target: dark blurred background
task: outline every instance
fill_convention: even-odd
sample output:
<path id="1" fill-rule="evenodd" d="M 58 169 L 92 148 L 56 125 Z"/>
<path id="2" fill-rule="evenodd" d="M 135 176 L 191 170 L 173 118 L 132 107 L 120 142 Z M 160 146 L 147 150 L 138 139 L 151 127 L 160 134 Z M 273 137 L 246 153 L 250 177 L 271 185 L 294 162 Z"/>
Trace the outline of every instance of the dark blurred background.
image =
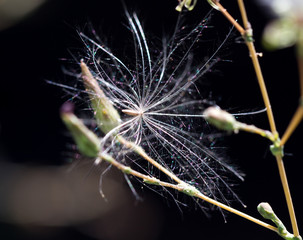
<path id="1" fill-rule="evenodd" d="M 65 75 L 61 69 L 72 59 L 69 49 L 82 49 L 83 45 L 77 34 L 77 30 L 87 30 L 91 24 L 100 36 L 108 42 L 118 45 L 120 40 L 124 42 L 126 20 L 122 3 L 118 0 L 107 1 L 97 0 L 44 0 L 0 0 L 0 60 L 1 64 L 0 111 L 0 238 L 12 240 L 27 239 L 114 239 L 194 239 L 281 239 L 272 232 L 231 214 L 225 214 L 227 224 L 219 211 L 212 212 L 208 217 L 188 199 L 184 199 L 188 207 L 178 208 L 172 199 L 164 199 L 148 189 L 140 190 L 140 196 L 144 201 L 137 201 L 119 172 L 112 170 L 104 179 L 103 186 L 108 201 L 103 200 L 98 192 L 100 169 L 92 168 L 92 162 L 71 160 L 75 157 L 71 148 L 71 141 L 66 136 L 66 131 L 59 117 L 59 107 L 69 98 L 60 88 L 46 83 L 50 81 L 64 83 Z M 268 201 L 290 230 L 291 229 L 276 164 L 268 149 L 268 142 L 256 136 L 241 133 L 234 136 L 225 136 L 220 142 L 226 149 L 226 156 L 234 162 L 246 175 L 245 181 L 236 186 L 235 191 L 247 206 L 245 210 L 235 202 L 234 206 L 258 218 L 256 207 L 261 201 Z M 223 108 L 232 112 L 262 109 L 263 105 L 246 47 L 235 30 L 220 54 L 224 60 L 214 67 L 213 73 L 208 75 L 205 85 L 199 83 L 200 90 L 207 93 Z M 260 58 L 279 131 L 283 133 L 297 106 L 299 95 L 299 88 L 294 50 L 291 48 L 274 52 L 265 52 L 260 43 L 260 36 L 265 25 L 270 19 L 268 11 L 260 8 L 252 0 L 247 5 L 248 14 L 254 30 L 257 49 L 265 55 Z M 124 0 L 129 11 L 136 11 L 148 35 L 161 39 L 163 35 L 171 34 L 178 15 L 175 9 L 177 0 L 157 1 Z M 300 168 L 303 155 L 301 151 L 302 141 L 302 125 L 290 139 L 285 149 L 285 164 L 288 175 L 299 225 L 303 223 Z M 205 42 L 207 49 L 214 49 L 224 38 L 231 26 L 219 13 L 214 11 L 210 23 L 211 29 L 208 38 L 202 38 L 201 45 Z M 196 8 L 185 17 L 188 25 L 197 23 L 206 15 L 210 8 L 206 2 L 198 1 Z M 264 128 L 268 127 L 265 113 L 240 119 L 247 122 Z M 231 14 L 239 18 L 239 12 L 235 1 L 221 1 Z M 206 57 L 196 54 L 198 60 Z"/>

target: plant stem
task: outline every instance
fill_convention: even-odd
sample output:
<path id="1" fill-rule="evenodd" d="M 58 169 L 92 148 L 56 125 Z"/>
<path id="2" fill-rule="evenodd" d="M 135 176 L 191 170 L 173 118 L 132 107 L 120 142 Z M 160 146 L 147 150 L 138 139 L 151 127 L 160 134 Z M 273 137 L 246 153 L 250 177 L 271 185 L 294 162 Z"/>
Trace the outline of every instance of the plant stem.
<path id="1" fill-rule="evenodd" d="M 260 88 L 262 94 L 263 100 L 267 109 L 267 114 L 271 130 L 274 135 L 277 134 L 275 123 L 266 87 L 261 69 L 255 49 L 253 42 L 249 41 L 246 41 L 252 60 L 253 64 L 257 77 Z M 280 156 L 276 156 L 279 172 L 280 177 L 282 184 L 285 196 L 290 217 L 293 231 L 295 236 L 299 236 L 299 232 L 298 228 L 294 209 L 292 200 L 288 183 L 285 169 L 282 157 Z M 249 26 L 244 5 L 243 0 L 238 0 L 239 5 L 244 24 L 248 27 Z"/>
<path id="2" fill-rule="evenodd" d="M 248 48 L 251 56 L 252 61 L 255 71 L 258 81 L 258 82 L 261 92 L 266 109 L 270 127 L 271 131 L 274 135 L 278 133 L 277 132 L 273 114 L 271 106 L 263 76 L 259 62 L 255 48 L 253 42 L 246 42 Z"/>
<path id="3" fill-rule="evenodd" d="M 201 193 L 199 194 L 198 194 L 195 196 L 206 201 L 212 204 L 230 212 L 246 219 L 264 227 L 273 231 L 277 232 L 277 228 L 272 226 L 272 225 L 266 223 L 242 212 L 230 207 L 215 200 L 208 197 Z"/>
<path id="4" fill-rule="evenodd" d="M 282 146 L 285 145 L 285 144 L 289 138 L 295 130 L 301 121 L 303 117 L 303 107 L 301 104 L 297 109 L 294 115 L 285 132 L 281 139 L 280 145 Z"/>
<path id="5" fill-rule="evenodd" d="M 264 103 L 267 109 L 267 114 L 271 130 L 274 135 L 278 134 L 277 132 L 275 123 L 271 106 L 263 76 L 254 45 L 252 41 L 246 41 L 252 60 L 253 64 L 257 77 Z M 294 209 L 292 200 L 288 183 L 285 169 L 282 157 L 280 156 L 276 156 L 279 172 L 280 177 L 282 184 L 285 196 L 290 217 L 293 231 L 295 236 L 299 236 L 299 232 L 298 228 Z M 246 24 L 248 28 L 249 26 L 244 5 L 243 0 L 238 0 L 239 5 L 244 24 Z"/>
<path id="6" fill-rule="evenodd" d="M 253 43 L 252 41 L 246 41 L 247 46 L 249 50 L 252 61 L 256 74 L 263 99 L 265 106 L 267 110 L 267 114 L 269 121 L 270 126 L 272 134 L 276 134 L 277 132 L 274 119 L 272 110 L 266 87 L 261 69 L 258 58 L 258 56 Z M 245 6 L 243 0 L 238 0 L 238 3 L 244 26 L 246 31 L 244 32 L 252 32 L 252 30 L 248 21 L 246 10 L 245 11 Z"/>
<path id="7" fill-rule="evenodd" d="M 99 158 L 106 161 L 120 170 L 126 174 L 132 175 L 141 179 L 147 184 L 160 185 L 158 186 L 168 187 L 187 194 L 191 196 L 199 198 L 205 201 L 221 208 L 232 213 L 244 218 L 266 228 L 273 231 L 278 232 L 277 228 L 260 220 L 259 220 L 244 213 L 228 206 L 213 199 L 206 196 L 194 187 L 181 180 L 178 184 L 174 184 L 162 181 L 159 179 L 141 173 L 128 167 L 117 161 L 109 155 L 104 153 L 100 153 Z"/>
<path id="8" fill-rule="evenodd" d="M 270 127 L 273 134 L 276 134 L 277 132 L 273 115 L 270 102 L 261 69 L 253 42 L 250 41 L 246 41 L 247 46 L 249 50 L 257 77 L 261 92 L 266 109 L 268 118 L 269 120 Z M 246 30 L 240 25 L 238 23 L 228 12 L 219 2 L 215 2 L 215 3 L 218 7 L 221 13 L 231 22 L 244 38 L 246 40 L 245 36 L 247 31 L 252 29 L 249 29 Z M 243 21 L 248 29 L 249 25 L 246 14 L 244 6 L 243 1 L 239 0 L 240 4 L 241 4 L 240 8 L 242 17 L 244 16 L 244 17 Z"/>
<path id="9" fill-rule="evenodd" d="M 299 236 L 299 232 L 296 219 L 294 208 L 290 192 L 288 183 L 285 169 L 282 157 L 278 156 L 276 158 L 278 166 L 280 176 L 287 204 L 288 209 L 290 216 L 294 236 Z"/>
<path id="10" fill-rule="evenodd" d="M 274 135 L 269 131 L 261 129 L 253 125 L 249 125 L 241 122 L 237 122 L 239 130 L 245 131 L 248 132 L 255 134 L 257 134 L 268 139 L 274 143 L 275 139 L 276 140 Z"/>
<path id="11" fill-rule="evenodd" d="M 250 26 L 249 22 L 248 21 L 247 14 L 245 8 L 245 6 L 243 0 L 238 0 L 238 4 L 242 18 L 243 24 L 245 29 L 247 30 Z"/>
<path id="12" fill-rule="evenodd" d="M 167 169 L 153 159 L 149 156 L 146 153 L 143 148 L 136 144 L 127 140 L 121 136 L 119 135 L 116 136 L 118 142 L 119 142 L 122 144 L 126 147 L 132 150 L 150 163 L 165 174 L 176 182 L 179 183 L 183 182 L 182 181 L 182 180 L 177 177 L 177 176 Z"/>
<path id="13" fill-rule="evenodd" d="M 300 43 L 300 46 L 298 46 L 297 54 L 298 58 L 297 56 L 298 67 L 300 83 L 300 93 L 301 99 L 302 101 L 303 95 L 303 57 L 301 52 L 299 52 L 301 51 L 299 50 L 303 48 L 303 43 Z"/>
<path id="14" fill-rule="evenodd" d="M 277 134 L 275 123 L 266 87 L 261 69 L 255 49 L 253 42 L 247 41 L 246 43 L 248 47 L 252 60 L 253 64 L 261 91 L 264 103 L 267 109 L 267 114 L 271 130 L 274 135 Z M 292 200 L 288 183 L 285 169 L 282 157 L 280 156 L 276 156 L 279 172 L 280 177 L 282 184 L 285 196 L 290 217 L 293 231 L 295 236 L 299 236 L 299 232 L 298 228 L 294 209 Z M 244 24 L 248 27 L 249 26 L 244 5 L 243 0 L 238 0 L 239 5 Z"/>
<path id="15" fill-rule="evenodd" d="M 245 33 L 245 29 L 232 17 L 229 13 L 220 3 L 216 1 L 217 2 L 214 2 L 217 6 L 218 7 L 220 12 L 225 16 L 240 33 L 242 35 L 246 34 Z"/>
<path id="16" fill-rule="evenodd" d="M 285 144 L 289 138 L 295 130 L 302 120 L 303 116 L 303 59 L 302 52 L 301 54 L 298 50 L 297 53 L 298 57 L 297 58 L 299 75 L 300 87 L 300 100 L 299 105 L 296 111 L 287 128 L 281 140 L 281 146 L 285 145 Z"/>
<path id="17" fill-rule="evenodd" d="M 246 43 L 249 50 L 252 61 L 256 74 L 263 99 L 265 105 L 267 110 L 267 114 L 272 134 L 278 135 L 269 98 L 268 94 L 261 69 L 253 42 L 247 40 L 247 36 L 245 36 L 248 30 L 251 35 L 251 30 L 248 22 L 244 5 L 243 0 L 238 0 L 238 2 L 243 20 L 244 24 L 247 29 L 243 32 L 242 28 L 227 11 L 221 4 L 216 1 L 215 3 L 219 8 L 223 15 L 226 16 L 229 21 L 237 28 L 241 35 L 245 37 Z M 295 236 L 299 236 L 299 232 L 297 224 L 293 205 L 289 188 L 288 184 L 285 170 L 282 158 L 281 156 L 276 156 L 280 176 L 283 187 L 284 192 L 286 199 L 289 213 L 292 225 L 293 231 Z M 303 73 L 300 81 L 303 86 Z M 301 92 L 303 92 L 302 87 L 301 88 Z M 303 62 L 301 67 L 299 68 L 303 67 Z"/>

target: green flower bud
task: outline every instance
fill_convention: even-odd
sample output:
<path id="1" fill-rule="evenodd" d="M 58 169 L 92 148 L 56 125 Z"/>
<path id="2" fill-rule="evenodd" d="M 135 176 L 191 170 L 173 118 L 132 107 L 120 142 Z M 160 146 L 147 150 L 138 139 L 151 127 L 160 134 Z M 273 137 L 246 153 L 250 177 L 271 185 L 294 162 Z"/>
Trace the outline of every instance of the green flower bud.
<path id="1" fill-rule="evenodd" d="M 238 125 L 236 120 L 234 116 L 227 112 L 222 110 L 218 107 L 210 107 L 206 109 L 203 114 L 205 118 L 208 122 L 216 127 L 221 130 L 238 132 Z"/>
<path id="2" fill-rule="evenodd" d="M 99 149 L 100 141 L 97 136 L 84 125 L 82 121 L 73 114 L 73 105 L 70 103 L 66 103 L 62 106 L 61 111 L 61 117 L 64 123 L 70 132 L 73 138 L 77 145 L 79 152 L 84 155 L 90 157 L 97 157 L 99 152 Z"/>
<path id="3" fill-rule="evenodd" d="M 295 236 L 292 234 L 288 232 L 286 228 L 282 222 L 276 215 L 271 207 L 268 203 L 262 202 L 264 203 L 260 203 L 257 208 L 258 212 L 266 219 L 268 219 L 275 223 L 278 229 L 278 232 L 277 232 L 280 236 L 286 240 L 302 240 L 301 236 Z"/>
<path id="4" fill-rule="evenodd" d="M 105 134 L 107 133 L 116 127 L 120 125 L 121 121 L 120 116 L 116 109 L 114 107 L 112 103 L 106 96 L 99 86 L 97 80 L 95 79 L 85 63 L 82 61 L 80 64 L 82 72 L 82 76 L 86 90 L 89 95 L 92 108 L 93 108 L 96 120 L 100 128 Z"/>
<path id="5" fill-rule="evenodd" d="M 179 4 L 175 9 L 180 12 L 182 11 L 183 7 L 188 8 L 186 9 L 190 11 L 193 10 L 197 2 L 197 0 L 182 0 L 178 2 L 180 3 Z"/>
<path id="6" fill-rule="evenodd" d="M 274 212 L 271 207 L 268 203 L 263 202 L 261 203 L 257 206 L 258 213 L 259 212 L 263 218 L 268 219 L 270 220 L 274 218 Z"/>

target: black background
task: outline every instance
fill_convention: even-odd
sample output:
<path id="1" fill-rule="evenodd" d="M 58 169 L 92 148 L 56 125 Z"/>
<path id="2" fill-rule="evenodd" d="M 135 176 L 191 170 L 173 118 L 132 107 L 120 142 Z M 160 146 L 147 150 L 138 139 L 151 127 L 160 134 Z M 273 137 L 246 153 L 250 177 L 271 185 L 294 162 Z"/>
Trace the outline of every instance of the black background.
<path id="1" fill-rule="evenodd" d="M 61 82 L 65 79 L 61 69 L 65 62 L 60 59 L 71 58 L 67 48 L 82 48 L 82 44 L 77 35 L 76 30 L 86 28 L 88 21 L 109 41 L 118 44 L 125 28 L 126 20 L 121 2 L 117 0 L 110 1 L 94 0 L 85 1 L 71 0 L 54 0 L 47 2 L 33 14 L 14 26 L 0 33 L 1 72 L 0 99 L 0 122 L 1 154 L 12 162 L 35 165 L 62 165 L 66 160 L 62 154 L 66 148 L 66 139 L 63 134 L 64 128 L 59 117 L 59 108 L 66 99 L 59 88 L 47 84 L 46 80 Z M 235 136 L 225 136 L 224 141 L 228 155 L 246 174 L 246 180 L 238 186 L 236 191 L 247 207 L 244 211 L 259 218 L 256 207 L 261 200 L 269 202 L 290 230 L 285 202 L 274 158 L 268 152 L 268 142 L 256 136 L 241 133 Z M 214 212 L 209 219 L 199 210 L 190 205 L 181 213 L 174 204 L 169 204 L 155 194 L 147 192 L 145 197 L 161 205 L 163 224 L 156 239 L 224 239 L 280 239 L 274 233 L 231 214 L 227 214 L 227 224 L 219 212 Z M 265 54 L 261 61 L 278 128 L 282 134 L 296 108 L 299 96 L 296 63 L 292 48 L 271 53 L 264 50 L 260 44 L 260 37 L 263 28 L 269 19 L 266 11 L 263 11 L 250 1 L 247 6 L 249 17 L 254 29 L 257 49 Z M 232 61 L 220 63 L 208 82 L 206 88 L 222 107 L 242 111 L 262 108 L 262 101 L 245 44 L 237 44 L 236 32 L 226 46 L 223 57 Z M 171 32 L 178 14 L 174 9 L 178 1 L 171 0 L 137 1 L 124 1 L 130 10 L 136 10 L 148 34 L 154 34 L 160 38 L 164 33 Z M 285 163 L 296 209 L 299 226 L 302 222 L 302 202 L 300 169 L 302 156 L 300 137 L 302 133 L 302 126 L 289 141 L 285 149 Z M 2 221 L 0 237 L 5 239 L 91 239 L 77 231 L 75 227 L 61 228 L 48 228 L 38 234 L 20 230 L 22 227 Z M 223 39 L 230 27 L 226 20 L 218 12 L 214 12 L 210 25 L 215 26 L 212 30 L 212 40 L 219 42 Z M 190 23 L 198 22 L 211 8 L 200 0 L 193 12 L 189 13 L 186 17 Z M 268 128 L 265 113 L 244 119 L 263 128 Z M 221 2 L 234 16 L 239 17 L 236 1 Z M 56 234 L 49 234 L 52 230 Z M 138 235 L 134 239 L 141 239 Z M 138 205 L 144 206 L 144 202 Z"/>

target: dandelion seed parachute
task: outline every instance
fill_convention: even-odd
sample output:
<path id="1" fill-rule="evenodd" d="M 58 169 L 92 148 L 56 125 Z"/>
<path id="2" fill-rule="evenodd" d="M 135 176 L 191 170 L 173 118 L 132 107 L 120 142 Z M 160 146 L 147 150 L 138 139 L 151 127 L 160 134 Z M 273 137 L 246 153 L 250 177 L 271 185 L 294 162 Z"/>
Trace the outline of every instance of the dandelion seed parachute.
<path id="1" fill-rule="evenodd" d="M 163 43 L 162 51 L 151 51 L 142 26 L 136 14 L 131 15 L 127 12 L 129 27 L 134 39 L 134 61 L 125 63 L 108 48 L 82 33 L 79 33 L 86 47 L 86 54 L 83 58 L 98 82 L 100 87 L 121 115 L 121 124 L 109 131 L 101 133 L 102 140 L 99 148 L 125 164 L 134 166 L 146 174 L 170 181 L 157 169 L 145 163 L 129 149 L 118 143 L 116 137 L 117 133 L 128 141 L 141 146 L 149 156 L 183 180 L 193 185 L 206 195 L 218 200 L 228 203 L 230 198 L 236 199 L 240 201 L 227 182 L 227 176 L 231 174 L 241 179 L 242 175 L 234 168 L 226 163 L 207 147 L 201 144 L 201 133 L 206 125 L 204 119 L 200 117 L 204 107 L 209 105 L 208 101 L 202 98 L 196 88 L 195 83 L 218 61 L 215 57 L 220 48 L 216 50 L 206 62 L 197 66 L 192 65 L 192 49 L 206 28 L 209 15 L 192 30 L 186 33 L 184 29 L 177 26 L 173 38 Z"/>

